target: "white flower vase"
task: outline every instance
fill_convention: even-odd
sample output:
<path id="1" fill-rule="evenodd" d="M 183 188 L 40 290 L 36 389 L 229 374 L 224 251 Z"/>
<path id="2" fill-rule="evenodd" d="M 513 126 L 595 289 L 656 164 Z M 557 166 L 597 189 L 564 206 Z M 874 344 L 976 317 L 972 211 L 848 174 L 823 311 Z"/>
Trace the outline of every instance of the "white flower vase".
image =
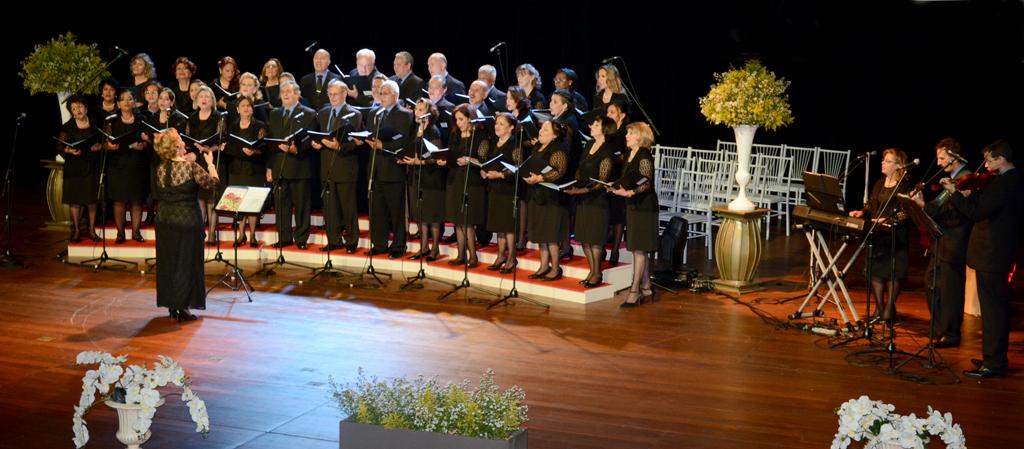
<path id="1" fill-rule="evenodd" d="M 127 449 L 141 449 L 141 445 L 148 441 L 152 434 L 148 428 L 144 434 L 140 435 L 135 431 L 135 425 L 139 418 L 143 406 L 136 404 L 126 404 L 107 400 L 104 404 L 117 410 L 119 425 L 116 434 L 117 439 L 122 443 L 126 445 Z M 162 397 L 156 405 L 157 408 L 164 403 Z"/>
<path id="2" fill-rule="evenodd" d="M 747 184 L 750 182 L 751 176 L 749 171 L 752 147 L 754 136 L 757 129 L 757 125 L 738 125 L 733 128 L 734 130 L 737 148 L 737 157 L 738 167 L 735 176 L 736 181 L 739 186 L 739 192 L 737 197 L 728 204 L 728 209 L 732 211 L 751 211 L 755 209 L 755 205 L 747 198 L 746 191 Z"/>
<path id="3" fill-rule="evenodd" d="M 71 115 L 66 106 L 66 100 L 73 94 L 70 92 L 58 92 L 57 95 L 58 102 L 58 106 L 61 116 L 61 124 L 65 123 L 71 119 Z"/>

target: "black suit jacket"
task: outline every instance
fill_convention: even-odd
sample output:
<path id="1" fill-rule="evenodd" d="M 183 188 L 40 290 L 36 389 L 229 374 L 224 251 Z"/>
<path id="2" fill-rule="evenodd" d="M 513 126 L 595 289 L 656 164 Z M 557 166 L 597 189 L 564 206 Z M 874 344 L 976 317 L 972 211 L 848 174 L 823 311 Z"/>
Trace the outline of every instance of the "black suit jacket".
<path id="1" fill-rule="evenodd" d="M 349 102 L 355 106 L 365 107 L 369 106 L 373 103 L 373 99 L 372 95 L 366 95 L 362 89 L 358 89 L 354 84 L 349 84 L 349 89 L 357 89 L 357 95 L 353 100 L 351 97 Z M 374 70 L 368 75 L 366 77 L 368 81 L 368 86 L 372 86 L 372 81 L 375 76 L 382 74 L 374 66 Z M 350 77 L 360 76 L 357 69 L 355 68 L 350 71 L 349 76 Z"/>
<path id="2" fill-rule="evenodd" d="M 939 240 L 938 246 L 934 249 L 939 260 L 946 262 L 962 265 L 965 261 L 969 236 L 973 222 L 956 208 L 948 199 L 940 198 L 945 195 L 952 195 L 956 193 L 941 193 L 933 200 L 925 204 L 924 211 L 935 220 L 943 233 Z M 957 179 L 971 171 L 964 166 L 950 177 Z"/>
<path id="3" fill-rule="evenodd" d="M 381 108 L 374 109 L 367 127 L 372 132 L 387 127 L 393 128 L 402 134 L 400 139 L 383 142 L 383 148 L 390 151 L 408 147 L 416 131 L 413 112 L 396 104 L 386 116 L 377 114 Z M 405 171 L 403 166 L 397 164 L 396 157 L 383 151 L 377 151 L 374 169 L 374 176 L 376 181 L 383 182 L 405 182 Z"/>
<path id="4" fill-rule="evenodd" d="M 320 180 L 348 183 L 355 183 L 358 175 L 358 154 L 356 150 L 359 146 L 353 141 L 348 140 L 344 132 L 340 137 L 341 148 L 337 151 L 324 147 L 320 151 Z M 349 126 L 349 132 L 362 130 L 363 116 L 358 110 L 347 104 L 343 105 L 338 116 L 330 128 L 328 128 L 328 123 L 332 109 L 329 103 L 317 113 L 318 129 L 325 131 L 333 131 L 344 126 Z M 353 115 L 347 120 L 341 119 L 349 114 Z"/>
<path id="5" fill-rule="evenodd" d="M 487 101 L 492 111 L 503 112 L 508 112 L 506 106 L 507 94 L 492 86 L 488 92 L 488 99 Z"/>
<path id="6" fill-rule="evenodd" d="M 399 78 L 395 75 L 390 77 L 389 79 L 399 84 L 399 100 L 410 99 L 414 101 L 424 96 L 423 92 L 424 86 L 424 80 L 411 72 L 404 82 L 400 82 Z"/>
<path id="7" fill-rule="evenodd" d="M 467 91 L 464 83 L 448 74 L 446 74 L 446 80 L 447 92 L 445 96 L 445 99 L 455 105 L 466 103 L 467 100 L 457 95 L 466 95 Z"/>
<path id="8" fill-rule="evenodd" d="M 268 159 L 268 168 L 272 168 L 274 178 L 289 179 L 309 179 L 313 176 L 311 146 L 308 137 L 294 142 L 297 148 L 297 154 L 283 153 L 278 147 L 276 143 L 270 143 L 267 149 L 273 153 Z M 285 108 L 276 108 L 271 111 L 268 121 L 268 137 L 277 138 L 283 138 L 300 129 L 317 130 L 317 115 L 314 110 L 298 103 L 294 109 L 290 119 L 285 121 L 283 116 Z"/>
<path id="9" fill-rule="evenodd" d="M 334 79 L 340 79 L 340 76 L 328 70 L 325 74 L 321 90 L 317 93 L 316 86 L 316 73 L 309 73 L 301 78 L 300 85 L 302 96 L 308 104 L 315 112 L 324 106 L 329 103 L 327 88 L 330 81 Z"/>
<path id="10" fill-rule="evenodd" d="M 950 200 L 955 208 L 975 222 L 969 240 L 967 255 L 967 264 L 979 271 L 1003 274 L 1008 273 L 1014 260 L 1019 241 L 1022 214 L 1021 199 L 1024 194 L 1024 187 L 1018 169 L 1013 169 L 996 177 L 984 191 L 966 197 L 956 193 Z"/>

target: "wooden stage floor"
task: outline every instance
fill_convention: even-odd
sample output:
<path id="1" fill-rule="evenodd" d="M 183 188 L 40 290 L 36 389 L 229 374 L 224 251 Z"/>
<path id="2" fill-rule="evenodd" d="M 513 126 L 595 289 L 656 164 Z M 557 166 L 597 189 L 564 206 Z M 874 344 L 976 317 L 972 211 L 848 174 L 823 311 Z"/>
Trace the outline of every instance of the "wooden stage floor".
<path id="1" fill-rule="evenodd" d="M 710 293 L 659 294 L 660 301 L 633 309 L 618 309 L 623 296 L 587 306 L 556 302 L 549 311 L 523 302 L 490 310 L 461 298 L 438 303 L 444 285 L 430 284 L 422 291 L 398 292 L 401 275 L 384 290 L 363 290 L 335 280 L 298 284 L 309 272 L 284 268 L 271 278 L 251 278 L 257 290 L 250 304 L 240 292 L 217 288 L 197 321 L 179 325 L 155 306 L 155 277 L 151 274 L 99 271 L 67 265 L 53 258 L 61 250 L 63 233 L 38 231 L 31 221 L 19 225 L 17 252 L 32 257 L 29 269 L 0 271 L 0 448 L 72 448 L 71 415 L 79 396 L 84 369 L 72 364 L 78 351 L 95 350 L 128 355 L 133 362 L 154 360 L 158 353 L 173 357 L 186 368 L 211 415 L 212 432 L 206 441 L 194 432 L 185 406 L 174 397 L 158 410 L 148 448 L 268 448 L 311 449 L 337 448 L 339 413 L 328 398 L 327 377 L 351 381 L 359 367 L 378 377 L 425 374 L 447 381 L 475 378 L 491 367 L 500 386 L 519 385 L 528 393 L 530 448 L 828 448 L 838 423 L 833 410 L 847 400 L 864 394 L 896 405 L 898 412 L 924 414 L 928 405 L 953 414 L 972 448 L 1024 447 L 1024 362 L 1020 313 L 1012 326 L 1009 378 L 957 383 L 947 371 L 922 369 L 912 362 L 901 375 L 887 375 L 888 359 L 851 355 L 868 347 L 860 342 L 830 350 L 828 337 L 796 329 L 785 318 L 800 302 L 779 300 L 800 296 L 806 286 L 806 242 L 800 233 L 787 238 L 778 228 L 767 245 L 760 278 L 769 281 L 768 290 L 736 298 Z M 928 317 L 919 262 L 899 303 L 898 348 L 915 351 L 925 341 Z M 980 319 L 967 316 L 961 348 L 940 350 L 957 374 L 970 367 L 969 358 L 980 356 Z M 89 447 L 117 447 L 115 412 L 100 406 L 86 417 L 92 437 Z M 859 311 L 863 313 L 863 281 L 857 273 L 849 279 Z M 220 266 L 208 265 L 208 286 L 219 277 Z M 694 249 L 690 260 L 704 260 L 702 250 Z M 838 317 L 834 307 L 827 306 L 825 318 Z"/>

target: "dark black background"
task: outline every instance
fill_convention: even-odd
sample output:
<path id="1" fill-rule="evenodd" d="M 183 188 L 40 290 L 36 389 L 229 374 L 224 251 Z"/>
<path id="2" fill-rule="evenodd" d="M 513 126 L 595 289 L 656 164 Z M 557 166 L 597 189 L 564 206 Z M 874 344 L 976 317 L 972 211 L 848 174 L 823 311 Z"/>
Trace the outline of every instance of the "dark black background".
<path id="1" fill-rule="evenodd" d="M 300 77 L 312 70 L 311 57 L 302 50 L 314 40 L 333 53 L 333 61 L 346 71 L 353 68 L 355 51 L 366 46 L 378 52 L 378 68 L 390 76 L 393 53 L 405 49 L 415 56 L 414 72 L 426 77 L 426 57 L 435 50 L 447 54 L 451 73 L 468 84 L 482 63 L 499 64 L 488 49 L 499 41 L 507 42 L 507 74 L 519 63 L 532 62 L 542 73 L 544 93 L 550 93 L 555 69 L 570 66 L 580 73 L 579 90 L 589 98 L 595 88 L 593 74 L 603 58 L 621 55 L 638 96 L 661 133 L 656 141 L 666 145 L 714 148 L 716 139 L 734 140 L 730 128 L 709 125 L 700 113 L 697 99 L 708 92 L 714 74 L 756 56 L 778 75 L 792 82 L 789 92 L 795 123 L 776 132 L 758 130 L 755 142 L 865 151 L 898 146 L 927 166 L 933 159 L 933 145 L 946 135 L 961 139 L 974 168 L 981 159 L 978 149 L 997 138 L 1007 138 L 1023 154 L 1024 8 L 1019 0 L 995 2 L 827 2 L 787 1 L 690 3 L 598 2 L 493 2 L 462 5 L 451 3 L 433 9 L 413 8 L 402 2 L 275 2 L 269 6 L 238 2 L 228 10 L 215 10 L 209 2 L 111 5 L 76 11 L 54 7 L 16 17 L 4 32 L 4 73 L 13 89 L 3 102 L 0 136 L 8 146 L 16 114 L 27 113 L 18 142 L 18 187 L 41 191 L 46 175 L 37 160 L 51 157 L 59 120 L 55 95 L 28 95 L 17 72 L 33 46 L 70 30 L 83 42 L 98 44 L 107 59 L 117 54 L 111 46 L 149 53 L 156 63 L 160 80 L 173 81 L 172 60 L 183 54 L 199 64 L 199 78 L 209 81 L 216 76 L 216 59 L 227 54 L 236 58 L 242 70 L 257 73 L 268 57 L 282 59 L 285 69 Z M 111 66 L 115 78 L 128 79 L 128 57 Z M 848 198 L 859 199 L 861 172 L 853 173 Z"/>

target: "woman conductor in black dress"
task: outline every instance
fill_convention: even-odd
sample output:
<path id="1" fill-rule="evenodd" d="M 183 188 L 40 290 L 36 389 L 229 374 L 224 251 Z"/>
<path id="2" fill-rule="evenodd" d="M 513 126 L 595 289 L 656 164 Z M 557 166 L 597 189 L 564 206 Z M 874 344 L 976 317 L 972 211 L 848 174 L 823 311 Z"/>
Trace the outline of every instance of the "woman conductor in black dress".
<path id="1" fill-rule="evenodd" d="M 90 139 L 96 132 L 89 115 L 85 99 L 75 94 L 67 100 L 65 106 L 72 116 L 62 127 L 58 138 L 57 153 L 64 158 L 63 183 L 63 203 L 69 204 L 73 226 L 70 241 L 77 244 L 81 237 L 80 227 L 82 206 L 88 209 L 89 237 L 94 241 L 101 240 L 95 231 L 97 196 L 97 178 L 98 164 L 94 154 L 103 148 L 99 139 Z M 89 138 L 79 146 L 69 146 L 68 144 L 77 143 Z"/>
<path id="2" fill-rule="evenodd" d="M 608 200 L 604 187 L 591 179 L 608 182 L 613 166 L 613 150 L 611 144 L 606 139 L 606 135 L 614 131 L 614 122 L 607 117 L 597 116 L 591 123 L 589 128 L 593 140 L 589 141 L 583 151 L 575 174 L 576 184 L 565 192 L 576 199 L 575 239 L 581 243 L 590 269 L 589 276 L 580 283 L 589 288 L 599 286 L 603 280 L 601 265 L 603 258 L 603 248 L 607 239 L 609 218 Z"/>
<path id="3" fill-rule="evenodd" d="M 218 185 L 219 180 L 212 153 L 203 153 L 205 169 L 197 163 L 185 160 L 185 144 L 176 130 L 172 128 L 155 136 L 154 150 L 162 160 L 157 170 L 157 187 L 161 201 L 160 213 L 156 219 L 157 291 L 157 307 L 168 307 L 170 316 L 180 321 L 195 320 L 196 316 L 190 313 L 188 309 L 205 309 L 203 225 L 197 196 L 199 189 L 212 190 Z"/>
<path id="4" fill-rule="evenodd" d="M 559 257 L 559 245 L 567 237 L 569 220 L 566 196 L 561 192 L 539 184 L 543 183 L 558 183 L 567 175 L 568 155 L 562 143 L 567 130 L 565 126 L 555 121 L 546 121 L 539 130 L 538 143 L 539 147 L 532 153 L 531 158 L 542 158 L 550 168 L 544 173 L 525 173 L 521 175 L 530 186 L 529 214 L 528 233 L 530 240 L 538 244 L 540 255 L 540 268 L 528 277 L 532 279 L 540 279 L 546 281 L 554 281 L 562 278 Z"/>
<path id="5" fill-rule="evenodd" d="M 475 226 L 483 224 L 485 219 L 484 200 L 485 190 L 483 180 L 480 176 L 480 172 L 472 163 L 480 163 L 481 147 L 490 146 L 485 131 L 476 129 L 476 125 L 471 122 L 471 114 L 468 105 L 464 104 L 456 107 L 453 112 L 455 127 L 449 140 L 448 160 L 441 164 L 448 167 L 446 194 L 446 219 L 455 225 L 458 247 L 458 257 L 448 262 L 450 266 L 468 262 L 468 266 L 472 268 L 478 265 L 475 237 Z M 465 208 L 463 194 L 464 187 L 466 191 Z"/>
<path id="6" fill-rule="evenodd" d="M 497 257 L 494 263 L 487 270 L 511 273 L 517 264 L 515 237 L 517 229 L 517 223 L 512 213 L 515 207 L 517 175 L 506 170 L 481 170 L 481 176 L 488 181 L 488 203 L 487 226 L 490 231 L 497 233 L 498 247 Z M 494 127 L 495 139 L 494 145 L 482 157 L 488 161 L 501 154 L 503 162 L 517 166 L 523 162 L 522 150 L 516 136 L 516 127 L 517 121 L 511 113 L 500 113 L 496 118 Z"/>
<path id="7" fill-rule="evenodd" d="M 415 261 L 424 256 L 427 261 L 435 261 L 439 256 L 439 245 L 443 223 L 445 219 L 445 170 L 437 164 L 440 156 L 423 158 L 422 155 L 425 151 L 425 145 L 416 144 L 414 156 L 403 156 L 398 163 L 409 165 L 411 173 L 409 188 L 410 192 L 412 217 L 417 223 L 421 238 L 420 251 L 408 258 Z M 421 139 L 440 148 L 441 142 L 441 133 L 435 124 L 439 115 L 437 107 L 426 98 L 421 98 L 416 102 L 415 113 L 417 128 L 417 142 Z M 429 246 L 432 239 L 434 246 Z"/>
<path id="8" fill-rule="evenodd" d="M 890 148 L 883 151 L 881 171 L 884 176 L 874 184 L 867 202 L 863 210 L 848 212 L 851 217 L 870 219 L 892 226 L 888 229 L 879 229 L 872 234 L 871 267 L 870 275 L 871 288 L 881 317 L 886 321 L 895 317 L 895 301 L 899 294 L 900 280 L 906 276 L 908 261 L 908 251 L 907 228 L 903 224 L 907 218 L 899 209 L 899 204 L 895 199 L 888 201 L 893 192 L 904 193 L 910 190 L 910 183 L 905 179 L 903 166 L 906 162 L 907 156 L 902 150 Z M 883 293 L 887 282 L 892 301 L 887 303 Z M 895 238 L 895 253 L 891 250 Z M 891 274 L 895 263 L 895 277 Z"/>
<path id="9" fill-rule="evenodd" d="M 224 144 L 224 152 L 231 156 L 228 170 L 232 185 L 263 187 L 265 180 L 265 159 L 261 146 L 254 147 L 244 144 L 237 139 L 231 138 Z M 254 117 L 253 97 L 243 95 L 233 104 L 238 117 L 227 126 L 228 135 L 234 135 L 251 142 L 263 138 L 266 134 L 266 124 Z M 251 247 L 256 248 L 259 244 L 256 236 L 257 222 L 257 216 L 252 215 L 245 218 L 241 223 L 239 233 L 240 237 L 233 243 L 233 247 L 239 247 L 249 241 Z M 246 227 L 248 227 L 250 234 L 246 237 Z"/>
<path id="10" fill-rule="evenodd" d="M 633 281 L 626 300 L 620 307 L 636 307 L 644 296 L 653 299 L 653 290 L 651 289 L 649 252 L 657 250 L 658 226 L 658 201 L 656 193 L 653 189 L 654 163 L 650 148 L 654 143 L 653 133 L 647 123 L 637 122 L 627 125 L 626 142 L 628 153 L 623 171 L 623 179 L 631 178 L 640 180 L 633 185 L 616 185 L 610 192 L 626 199 L 626 215 L 627 249 L 633 253 Z"/>

